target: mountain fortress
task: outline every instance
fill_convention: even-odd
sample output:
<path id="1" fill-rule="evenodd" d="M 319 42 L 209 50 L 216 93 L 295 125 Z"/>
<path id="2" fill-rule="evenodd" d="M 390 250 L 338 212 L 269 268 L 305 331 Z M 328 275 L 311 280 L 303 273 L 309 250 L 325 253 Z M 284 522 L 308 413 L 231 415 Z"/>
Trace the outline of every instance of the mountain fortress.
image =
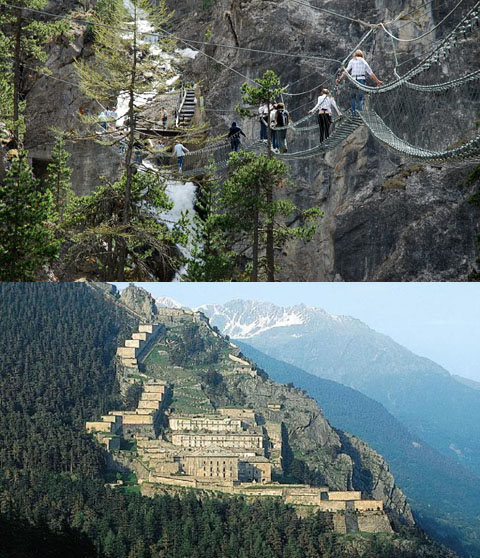
<path id="1" fill-rule="evenodd" d="M 174 363 L 179 350 L 174 341 L 180 333 L 193 332 L 190 345 L 181 346 L 183 351 L 187 351 L 200 340 L 210 348 L 203 353 L 217 359 L 214 365 L 195 367 L 212 377 L 220 392 L 226 381 L 238 385 L 253 380 L 261 380 L 262 372 L 244 358 L 239 349 L 219 335 L 203 314 L 175 308 L 157 308 L 148 323 L 141 323 L 136 331 L 117 350 L 117 374 L 124 397 L 131 389 L 137 389 L 139 394 L 136 408 L 129 410 L 113 410 L 99 419 L 87 422 L 86 429 L 110 452 L 112 467 L 125 467 L 135 472 L 143 494 L 150 495 L 165 489 L 189 489 L 213 491 L 252 498 L 265 497 L 277 498 L 294 506 L 301 515 L 320 511 L 331 515 L 334 530 L 340 533 L 359 531 L 370 532 L 393 532 L 382 499 L 364 499 L 358 490 L 331 490 L 327 485 L 313 486 L 285 481 L 285 463 L 292 452 L 284 417 L 287 412 L 281 396 L 277 399 L 267 395 L 259 405 L 219 405 L 213 403 L 207 392 L 212 387 L 202 382 L 187 366 Z"/>

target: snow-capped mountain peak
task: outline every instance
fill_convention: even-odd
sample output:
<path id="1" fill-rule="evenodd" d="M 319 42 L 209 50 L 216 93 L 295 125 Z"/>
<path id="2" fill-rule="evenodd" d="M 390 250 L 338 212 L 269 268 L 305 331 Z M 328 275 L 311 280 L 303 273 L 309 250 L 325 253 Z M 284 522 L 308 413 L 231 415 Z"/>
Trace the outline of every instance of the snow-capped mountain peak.
<path id="1" fill-rule="evenodd" d="M 211 323 L 215 323 L 224 334 L 237 339 L 247 339 L 274 328 L 302 325 L 307 321 L 308 307 L 301 305 L 286 308 L 278 307 L 270 303 L 251 301 L 235 300 L 223 305 L 206 305 L 196 308 L 209 316 Z"/>
<path id="2" fill-rule="evenodd" d="M 176 308 L 181 309 L 179 308 L 183 308 L 183 305 L 174 299 L 167 297 L 159 297 L 155 299 L 155 301 L 158 307 Z"/>

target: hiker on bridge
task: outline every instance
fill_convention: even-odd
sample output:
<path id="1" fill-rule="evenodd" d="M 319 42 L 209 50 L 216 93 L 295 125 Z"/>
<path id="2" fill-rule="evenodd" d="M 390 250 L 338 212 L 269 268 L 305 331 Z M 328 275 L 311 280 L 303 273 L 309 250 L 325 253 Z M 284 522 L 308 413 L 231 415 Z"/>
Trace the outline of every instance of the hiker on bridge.
<path id="1" fill-rule="evenodd" d="M 229 130 L 228 138 L 230 138 L 231 144 L 231 151 L 239 152 L 238 151 L 240 144 L 240 135 L 242 135 L 248 139 L 243 130 L 239 127 L 235 121 L 233 121 L 231 126 Z"/>
<path id="2" fill-rule="evenodd" d="M 287 152 L 287 148 L 286 137 L 287 131 L 286 126 L 288 126 L 289 120 L 289 113 L 285 108 L 284 103 L 280 102 L 276 104 L 275 123 L 275 128 L 276 136 L 279 152 L 283 153 Z M 285 129 L 278 129 L 283 128 Z"/>
<path id="3" fill-rule="evenodd" d="M 154 145 L 154 149 L 156 153 L 156 158 L 157 166 L 162 166 L 167 164 L 168 158 L 167 154 L 166 153 L 166 147 L 164 143 L 160 140 Z"/>
<path id="4" fill-rule="evenodd" d="M 353 57 L 349 62 L 346 69 L 336 81 L 338 83 L 344 78 L 347 71 L 358 82 L 364 85 L 367 85 L 366 78 L 367 74 L 375 81 L 376 85 L 383 85 L 383 82 L 378 79 L 365 59 L 364 52 L 357 49 Z M 362 90 L 356 87 L 354 83 L 350 83 L 352 89 L 350 98 L 352 113 L 354 115 L 357 108 L 359 111 L 363 110 L 363 94 Z"/>
<path id="5" fill-rule="evenodd" d="M 321 143 L 330 136 L 330 127 L 332 119 L 332 107 L 340 117 L 342 115 L 337 106 L 335 100 L 327 88 L 321 90 L 321 94 L 318 98 L 317 103 L 307 114 L 311 114 L 318 109 L 318 113 L 317 115 L 319 127 L 320 139 L 320 143 Z"/>
<path id="6" fill-rule="evenodd" d="M 190 151 L 177 140 L 174 147 L 174 152 L 177 157 L 178 170 L 182 173 L 183 167 L 184 155 Z"/>
<path id="7" fill-rule="evenodd" d="M 107 123 L 109 116 L 109 107 L 107 106 L 98 116 L 100 126 L 105 132 L 107 128 Z"/>
<path id="8" fill-rule="evenodd" d="M 267 142 L 267 131 L 268 111 L 268 107 L 267 103 L 265 103 L 260 106 L 258 110 L 260 126 L 260 140 Z"/>
<path id="9" fill-rule="evenodd" d="M 164 131 L 166 128 L 168 116 L 164 106 L 162 106 L 160 110 L 160 119 L 162 123 L 162 127 Z"/>
<path id="10" fill-rule="evenodd" d="M 273 150 L 276 151 L 278 150 L 278 143 L 277 132 L 275 128 L 276 126 L 275 121 L 276 123 L 277 104 L 273 104 L 275 105 L 270 105 L 269 109 L 270 115 L 270 131 L 272 146 Z"/>

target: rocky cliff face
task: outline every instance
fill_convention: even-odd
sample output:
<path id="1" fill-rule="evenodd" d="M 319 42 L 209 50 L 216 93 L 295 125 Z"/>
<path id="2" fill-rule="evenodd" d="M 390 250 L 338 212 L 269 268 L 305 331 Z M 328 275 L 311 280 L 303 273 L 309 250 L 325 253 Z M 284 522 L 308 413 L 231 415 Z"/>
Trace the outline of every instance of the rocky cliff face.
<path id="1" fill-rule="evenodd" d="M 63 36 L 48 47 L 49 57 L 45 65 L 51 72 L 50 76 L 39 73 L 31 73 L 25 83 L 27 103 L 25 117 L 27 127 L 25 146 L 28 150 L 37 176 L 41 176 L 51 159 L 51 153 L 55 140 L 55 130 L 73 132 L 78 136 L 86 138 L 90 135 L 83 130 L 79 115 L 80 108 L 86 114 L 95 115 L 103 111 L 102 107 L 85 96 L 80 90 L 74 64 L 75 58 L 87 58 L 92 55 L 92 45 L 89 40 L 85 25 L 73 24 L 70 36 Z M 73 170 L 72 183 L 76 195 L 86 195 L 101 183 L 101 176 L 113 181 L 121 174 L 122 157 L 117 149 L 101 145 L 89 139 L 84 139 L 67 143 L 67 149 L 72 155 L 69 163 Z M 95 4 L 97 0 L 67 1 L 51 0 L 45 10 L 52 13 L 64 14 L 74 11 L 74 17 L 88 19 L 87 10 Z"/>
<path id="2" fill-rule="evenodd" d="M 477 254 L 474 239 L 479 230 L 480 211 L 467 202 L 475 187 L 466 188 L 461 186 L 471 169 L 451 169 L 417 164 L 390 154 L 370 137 L 364 127 L 351 135 L 343 145 L 332 151 L 304 160 L 290 162 L 295 187 L 287 194 L 302 209 L 319 203 L 326 211 L 314 241 L 308 244 L 293 242 L 281 256 L 280 280 L 330 280 L 463 280 L 469 275 Z M 318 84 L 335 75 L 339 63 L 329 61 L 302 59 L 302 53 L 312 53 L 329 58 L 343 60 L 359 41 L 366 28 L 353 21 L 329 14 L 292 0 L 259 2 L 246 0 L 188 0 L 181 4 L 168 0 L 176 12 L 176 22 L 180 36 L 204 40 L 205 34 L 210 35 L 209 42 L 225 45 L 204 47 L 205 53 L 221 62 L 223 66 L 202 55 L 197 56 L 187 76 L 195 80 L 202 80 L 207 108 L 225 112 L 206 112 L 217 130 L 224 131 L 235 116 L 233 108 L 240 99 L 239 87 L 246 79 L 258 77 L 269 68 L 280 74 L 282 84 L 293 84 L 288 92 L 305 94 L 284 98 L 294 119 L 304 116 L 316 99 Z M 347 0 L 339 0 L 334 3 L 322 3 L 320 7 L 366 21 L 388 21 L 401 12 L 410 13 L 416 2 L 396 0 L 360 0 L 353 5 Z M 447 14 L 446 8 L 435 4 L 432 9 L 421 9 L 404 18 L 400 36 L 407 39 L 429 29 Z M 387 35 L 378 35 L 376 46 L 367 54 L 374 70 L 381 78 L 388 79 L 393 65 Z M 267 51 L 299 53 L 298 59 L 232 49 L 231 45 Z M 429 44 L 433 35 L 429 35 L 417 43 L 412 55 L 418 54 Z M 256 122 L 242 122 L 250 137 L 258 134 Z M 468 59 L 473 61 L 479 46 L 472 37 Z M 448 65 L 444 65 L 441 80 L 448 79 Z M 399 43 L 400 51 L 412 48 L 407 44 Z M 436 128 L 437 122 L 433 118 L 429 125 Z"/>
<path id="3" fill-rule="evenodd" d="M 314 473 L 318 482 L 322 482 L 334 490 L 360 490 L 364 493 L 383 500 L 393 519 L 406 524 L 414 524 L 411 510 L 402 491 L 398 488 L 385 460 L 364 442 L 352 435 L 333 429 L 326 419 L 315 401 L 299 389 L 279 384 L 261 376 L 243 376 L 227 376 L 225 380 L 230 392 L 243 393 L 245 397 L 244 403 L 264 412 L 265 402 L 282 402 L 282 410 L 277 412 L 275 418 L 284 422 L 287 430 L 286 439 L 294 454 L 285 456 L 287 470 L 294 467 L 297 471 L 301 461 Z M 293 465 L 293 459 L 298 461 Z"/>
<path id="4" fill-rule="evenodd" d="M 389 153 L 371 138 L 365 128 L 360 128 L 335 150 L 308 159 L 289 162 L 294 188 L 286 193 L 301 209 L 321 205 L 325 212 L 314 240 L 307 244 L 294 240 L 278 258 L 281 268 L 279 280 L 329 281 L 334 280 L 464 280 L 472 270 L 478 251 L 473 237 L 480 232 L 480 209 L 467 201 L 480 185 L 462 186 L 472 167 L 452 168 L 416 164 Z M 198 55 L 184 74 L 185 79 L 201 83 L 207 114 L 213 127 L 212 135 L 225 132 L 235 116 L 234 107 L 240 99 L 240 85 L 248 78 L 256 78 L 268 69 L 274 69 L 295 96 L 285 98 L 293 119 L 302 118 L 315 102 L 319 84 L 335 75 L 339 63 L 331 60 L 302 58 L 305 53 L 342 61 L 360 40 L 366 28 L 351 20 L 387 21 L 402 12 L 409 13 L 418 4 L 413 0 L 359 0 L 353 5 L 347 0 L 340 0 L 320 6 L 352 18 L 347 19 L 324 12 L 294 0 L 270 1 L 238 0 L 166 0 L 175 11 L 174 28 L 178 36 L 217 44 L 221 46 L 198 46 L 208 56 Z M 83 96 L 78 88 L 73 63 L 75 56 L 88 57 L 91 52 L 83 27 L 78 26 L 72 39 L 63 38 L 51 47 L 48 66 L 61 81 L 34 74 L 27 84 L 27 145 L 39 174 L 48 163 L 53 142 L 52 126 L 66 130 L 79 127 L 78 108 L 96 115 L 101 109 Z M 120 172 L 121 156 L 116 150 L 90 142 L 78 142 L 70 145 L 74 170 L 72 180 L 77 194 L 85 194 L 98 184 L 102 175 L 114 180 Z M 416 36 L 440 21 L 452 7 L 434 4 L 411 13 L 403 21 L 399 33 L 406 39 Z M 378 33 L 376 43 L 368 50 L 368 58 L 378 76 L 389 80 L 393 63 L 387 36 Z M 48 11 L 87 10 L 96 0 L 61 2 L 51 0 Z M 478 42 L 473 35 L 462 66 L 478 67 Z M 400 42 L 399 51 L 418 55 L 430 44 L 433 33 L 415 44 L 415 48 Z M 272 52 L 299 53 L 298 58 L 228 48 L 237 46 Z M 256 122 L 242 122 L 250 138 L 258 135 Z M 443 64 L 441 79 L 447 80 L 453 65 Z M 432 117 L 431 128 L 438 128 L 438 120 Z M 429 105 L 418 109 L 428 115 Z"/>
<path id="5" fill-rule="evenodd" d="M 155 301 L 150 293 L 144 289 L 134 286 L 129 286 L 120 292 L 120 300 L 126 307 L 134 311 L 137 315 L 142 317 L 147 322 L 154 322 L 158 313 Z"/>

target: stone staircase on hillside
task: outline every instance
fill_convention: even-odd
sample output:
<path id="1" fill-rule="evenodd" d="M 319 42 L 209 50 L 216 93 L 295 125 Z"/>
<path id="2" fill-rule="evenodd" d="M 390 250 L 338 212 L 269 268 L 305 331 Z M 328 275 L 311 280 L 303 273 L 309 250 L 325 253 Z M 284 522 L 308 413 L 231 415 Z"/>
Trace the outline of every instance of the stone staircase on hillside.
<path id="1" fill-rule="evenodd" d="M 140 369 L 139 361 L 146 357 L 161 333 L 165 331 L 165 326 L 149 324 L 139 324 L 137 332 L 133 333 L 131 339 L 126 339 L 123 346 L 117 348 L 117 353 L 118 360 L 117 365 L 117 369 L 120 385 L 122 395 L 125 395 L 128 386 L 139 381 L 149 379 Z"/>
<path id="2" fill-rule="evenodd" d="M 168 386 L 165 382 L 151 380 L 143 385 L 143 391 L 137 409 L 133 411 L 110 411 L 108 415 L 103 415 L 99 421 L 86 421 L 86 431 L 93 434 L 101 444 L 102 443 L 108 450 L 120 450 L 120 438 L 129 439 L 138 437 L 149 438 L 156 438 L 156 425 L 157 413 L 161 410 L 168 390 Z"/>

